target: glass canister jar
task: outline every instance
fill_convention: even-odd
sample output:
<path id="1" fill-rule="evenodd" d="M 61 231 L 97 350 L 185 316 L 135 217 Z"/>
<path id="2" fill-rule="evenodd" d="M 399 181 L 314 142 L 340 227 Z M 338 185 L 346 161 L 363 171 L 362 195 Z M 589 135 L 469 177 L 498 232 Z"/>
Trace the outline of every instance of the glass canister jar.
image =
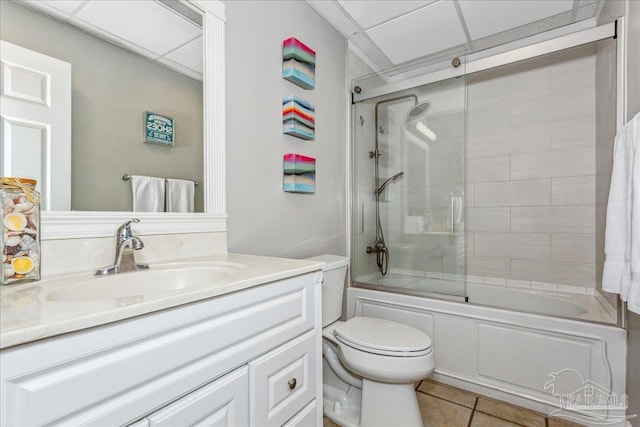
<path id="1" fill-rule="evenodd" d="M 0 182 L 0 197 L 2 201 L 2 218 L 3 230 L 0 242 L 2 250 L 3 267 L 0 279 L 0 284 L 11 284 L 24 281 L 40 280 L 40 194 L 35 190 L 36 180 L 24 178 L 15 178 L 1 177 Z"/>

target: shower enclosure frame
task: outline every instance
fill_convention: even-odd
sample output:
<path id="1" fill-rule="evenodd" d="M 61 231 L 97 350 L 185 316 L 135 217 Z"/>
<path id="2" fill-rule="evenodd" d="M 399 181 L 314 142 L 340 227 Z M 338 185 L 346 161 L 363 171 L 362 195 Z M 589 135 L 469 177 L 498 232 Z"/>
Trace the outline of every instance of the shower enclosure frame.
<path id="1" fill-rule="evenodd" d="M 624 17 L 619 17 L 616 21 L 596 27 L 574 30 L 581 27 L 576 24 L 543 33 L 521 40 L 462 57 L 464 67 L 451 67 L 448 61 L 436 65 L 437 70 L 426 74 L 396 82 L 389 83 L 369 89 L 359 88 L 352 93 L 352 104 L 374 98 L 425 85 L 475 73 L 583 45 L 607 39 L 616 39 L 617 44 L 616 107 L 616 133 L 624 124 L 626 102 L 624 98 L 626 78 L 624 63 L 624 33 L 625 29 Z M 617 323 L 619 327 L 625 328 L 626 306 L 618 296 L 617 301 Z M 349 235 L 351 242 L 353 228 L 351 206 L 348 213 L 350 226 Z M 356 287 L 376 289 L 365 284 L 357 283 Z M 429 295 L 431 297 L 449 299 L 446 295 Z M 349 244 L 349 250 L 358 250 Z M 405 293 L 394 289 L 390 292 Z M 375 131 L 377 137 L 377 126 Z"/>

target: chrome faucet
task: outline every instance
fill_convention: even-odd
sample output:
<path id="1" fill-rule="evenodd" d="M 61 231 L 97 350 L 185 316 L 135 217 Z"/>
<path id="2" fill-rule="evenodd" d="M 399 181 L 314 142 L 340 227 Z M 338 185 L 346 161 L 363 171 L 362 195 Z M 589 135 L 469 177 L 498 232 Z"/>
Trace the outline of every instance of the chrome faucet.
<path id="1" fill-rule="evenodd" d="M 114 264 L 100 268 L 96 271 L 95 275 L 105 275 L 149 269 L 148 264 L 140 263 L 135 263 L 134 251 L 139 250 L 144 248 L 144 242 L 138 237 L 133 235 L 130 225 L 141 221 L 138 219 L 134 218 L 121 225 L 116 232 L 116 248 Z"/>

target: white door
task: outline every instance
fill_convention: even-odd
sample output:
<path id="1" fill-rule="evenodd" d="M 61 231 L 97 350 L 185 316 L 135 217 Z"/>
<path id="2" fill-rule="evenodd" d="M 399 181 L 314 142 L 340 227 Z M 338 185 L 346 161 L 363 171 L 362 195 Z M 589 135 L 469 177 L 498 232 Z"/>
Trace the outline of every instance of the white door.
<path id="1" fill-rule="evenodd" d="M 0 41 L 0 176 L 32 178 L 38 180 L 38 189 L 42 195 L 42 210 L 70 210 L 71 180 L 71 64 L 21 47 L 4 41 Z"/>

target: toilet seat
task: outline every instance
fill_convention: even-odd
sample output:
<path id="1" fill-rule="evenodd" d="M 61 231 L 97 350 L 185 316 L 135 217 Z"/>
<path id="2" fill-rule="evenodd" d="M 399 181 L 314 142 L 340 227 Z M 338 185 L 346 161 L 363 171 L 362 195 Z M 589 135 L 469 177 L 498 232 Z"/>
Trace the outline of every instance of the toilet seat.
<path id="1" fill-rule="evenodd" d="M 382 319 L 362 317 L 355 317 L 334 327 L 333 334 L 336 340 L 345 345 L 366 352 L 380 355 L 398 357 L 419 357 L 431 353 L 431 340 L 429 336 L 418 330 L 409 326 L 399 323 Z"/>

